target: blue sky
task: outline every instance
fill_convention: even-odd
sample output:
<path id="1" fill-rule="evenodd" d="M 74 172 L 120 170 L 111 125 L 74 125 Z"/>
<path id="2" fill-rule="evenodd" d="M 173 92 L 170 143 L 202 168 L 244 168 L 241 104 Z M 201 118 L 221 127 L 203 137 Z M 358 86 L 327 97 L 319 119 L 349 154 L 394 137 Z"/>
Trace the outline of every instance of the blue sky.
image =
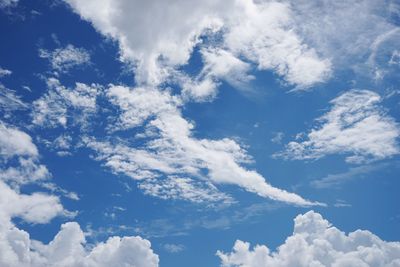
<path id="1" fill-rule="evenodd" d="M 400 235 L 399 182 L 400 91 L 398 87 L 400 64 L 400 4 L 396 1 L 281 1 L 172 1 L 82 0 L 48 1 L 0 0 L 0 30 L 3 36 L 0 47 L 0 266 L 7 266 L 298 266 L 400 266 Z"/>

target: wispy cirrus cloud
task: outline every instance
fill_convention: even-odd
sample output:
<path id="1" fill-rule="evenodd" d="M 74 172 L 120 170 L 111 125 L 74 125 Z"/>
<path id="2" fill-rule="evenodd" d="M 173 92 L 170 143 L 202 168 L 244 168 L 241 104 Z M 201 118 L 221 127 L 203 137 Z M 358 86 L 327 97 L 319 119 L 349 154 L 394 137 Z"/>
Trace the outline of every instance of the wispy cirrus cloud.
<path id="1" fill-rule="evenodd" d="M 387 167 L 392 164 L 386 163 L 375 163 L 377 164 L 364 165 L 350 168 L 348 171 L 334 174 L 330 174 L 322 178 L 311 181 L 310 185 L 316 188 L 328 188 L 337 187 L 351 180 L 361 178 L 367 175 Z"/>
<path id="2" fill-rule="evenodd" d="M 345 154 L 347 162 L 357 163 L 388 158 L 400 152 L 397 140 L 400 134 L 400 128 L 395 119 L 388 115 L 384 108 L 381 105 L 382 99 L 377 93 L 366 90 L 349 90 L 331 101 L 331 107 L 329 111 L 316 120 L 317 126 L 305 135 L 304 141 L 293 141 L 287 144 L 285 150 L 274 155 L 277 157 L 282 157 L 288 159 L 301 160 L 318 159 L 331 154 Z"/>
<path id="3" fill-rule="evenodd" d="M 192 132 L 195 125 L 184 118 L 179 108 L 180 101 L 174 101 L 174 97 L 167 91 L 162 92 L 153 89 L 145 90 L 141 88 L 132 89 L 120 86 L 116 87 L 113 86 L 108 90 L 112 103 L 120 109 L 120 114 L 115 120 L 121 122 L 124 128 L 136 128 L 140 126 L 145 128 L 142 145 L 133 147 L 123 142 L 119 141 L 113 143 L 98 141 L 92 138 L 86 138 L 85 143 L 97 153 L 96 158 L 117 173 L 122 173 L 138 180 L 143 180 L 141 187 L 145 189 L 152 185 L 159 190 L 146 190 L 147 193 L 157 194 L 161 192 L 174 192 L 184 198 L 192 197 L 195 201 L 201 194 L 194 195 L 192 188 L 201 183 L 203 188 L 197 188 L 198 192 L 202 192 L 207 187 L 206 192 L 217 192 L 215 187 L 202 183 L 203 179 L 214 184 L 234 184 L 260 196 L 297 205 L 321 205 L 321 203 L 306 200 L 298 195 L 274 187 L 267 183 L 264 177 L 255 171 L 247 169 L 244 165 L 251 163 L 251 158 L 241 146 L 233 140 L 227 138 L 219 140 L 201 139 L 196 138 Z M 163 177 L 165 174 L 168 178 L 168 182 L 153 180 L 147 181 L 144 179 L 154 179 Z M 226 199 L 222 193 L 216 200 Z M 193 177 L 199 182 L 193 182 Z M 139 118 L 136 114 L 140 114 Z"/>

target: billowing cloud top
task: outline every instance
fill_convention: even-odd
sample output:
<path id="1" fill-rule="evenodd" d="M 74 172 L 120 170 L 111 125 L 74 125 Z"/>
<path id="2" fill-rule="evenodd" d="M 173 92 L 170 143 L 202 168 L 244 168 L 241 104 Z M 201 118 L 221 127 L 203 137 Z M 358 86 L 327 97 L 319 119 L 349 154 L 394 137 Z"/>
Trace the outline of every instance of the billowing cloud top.
<path id="1" fill-rule="evenodd" d="M 308 267 L 312 266 L 325 267 L 329 266 L 336 267 L 354 266 L 371 267 L 391 267 L 400 266 L 400 242 L 385 242 L 370 232 L 359 230 L 346 234 L 334 227 L 318 213 L 310 211 L 302 215 L 298 215 L 294 220 L 294 228 L 293 235 L 287 238 L 284 244 L 278 247 L 277 252 L 271 252 L 265 245 L 258 245 L 251 249 L 249 243 L 238 240 L 234 245 L 233 252 L 229 253 L 218 252 L 217 254 L 221 259 L 221 266 L 254 267 L 264 266 L 287 267 L 297 266 L 300 267 Z"/>

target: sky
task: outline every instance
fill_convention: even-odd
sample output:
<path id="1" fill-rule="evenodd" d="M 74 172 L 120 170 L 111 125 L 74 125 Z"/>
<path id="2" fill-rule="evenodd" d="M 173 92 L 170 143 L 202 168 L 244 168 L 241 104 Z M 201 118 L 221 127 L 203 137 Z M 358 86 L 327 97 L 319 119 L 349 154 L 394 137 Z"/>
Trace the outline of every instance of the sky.
<path id="1" fill-rule="evenodd" d="M 145 1 L 133 0 L 0 0 L 0 257 L 0 267 L 73 266 L 80 267 L 113 266 L 154 267 L 158 266 L 225 267 L 293 267 L 400 266 L 400 179 L 400 87 L 400 2 L 395 0 L 318 1 L 264 0 Z"/>

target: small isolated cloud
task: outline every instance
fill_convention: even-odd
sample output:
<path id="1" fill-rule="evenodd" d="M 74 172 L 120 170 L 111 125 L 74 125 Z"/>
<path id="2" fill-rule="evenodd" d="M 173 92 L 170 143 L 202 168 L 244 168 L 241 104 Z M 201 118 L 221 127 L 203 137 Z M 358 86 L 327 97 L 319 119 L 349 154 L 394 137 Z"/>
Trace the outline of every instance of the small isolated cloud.
<path id="1" fill-rule="evenodd" d="M 78 66 L 86 65 L 90 63 L 90 55 L 88 51 L 83 48 L 77 48 L 70 44 L 63 48 L 58 48 L 52 51 L 50 51 L 43 49 L 39 49 L 39 56 L 42 58 L 48 59 L 53 70 L 57 72 L 64 73 L 68 72 L 71 69 Z"/>
<path id="2" fill-rule="evenodd" d="M 285 136 L 283 132 L 276 132 L 271 139 L 271 142 L 277 144 L 281 144 L 282 140 L 284 137 Z"/>
<path id="3" fill-rule="evenodd" d="M 325 114 L 316 120 L 317 126 L 305 135 L 304 141 L 294 141 L 287 144 L 285 151 L 276 154 L 274 156 L 297 160 L 318 159 L 331 154 L 345 154 L 347 162 L 357 163 L 388 158 L 399 153 L 399 146 L 397 140 L 400 134 L 400 128 L 395 119 L 388 115 L 384 108 L 380 104 L 382 99 L 377 93 L 366 90 L 351 90 L 344 93 L 331 101 L 331 109 Z"/>
<path id="4" fill-rule="evenodd" d="M 168 253 L 178 253 L 182 252 L 185 248 L 185 246 L 181 244 L 174 244 L 166 243 L 168 244 L 164 244 L 163 247 Z"/>
<path id="5" fill-rule="evenodd" d="M 292 235 L 286 239 L 285 243 L 281 245 L 273 253 L 266 245 L 257 245 L 251 249 L 249 243 L 237 240 L 231 253 L 226 253 L 219 251 L 217 253 L 221 260 L 221 266 L 228 267 L 258 267 L 263 266 L 286 267 L 290 267 L 294 266 L 299 267 L 322 266 L 342 267 L 346 266 L 379 267 L 390 267 L 400 266 L 400 242 L 388 242 L 384 241 L 369 231 L 359 230 L 346 234 L 333 226 L 319 214 L 311 211 L 302 215 L 298 215 L 294 220 L 294 230 Z"/>
<path id="6" fill-rule="evenodd" d="M 8 76 L 12 74 L 12 71 L 11 71 L 7 69 L 3 69 L 1 66 L 0 69 L 0 77 Z"/>
<path id="7" fill-rule="evenodd" d="M 31 113 L 33 125 L 52 128 L 59 126 L 65 127 L 73 125 L 78 125 L 83 128 L 87 127 L 89 117 L 94 114 L 97 108 L 96 101 L 96 97 L 101 91 L 101 87 L 96 84 L 87 85 L 82 83 L 76 83 L 75 88 L 68 88 L 62 85 L 59 80 L 52 78 L 47 79 L 48 92 L 41 97 L 33 102 L 33 108 Z M 66 143 L 67 142 L 61 140 L 65 147 Z"/>

